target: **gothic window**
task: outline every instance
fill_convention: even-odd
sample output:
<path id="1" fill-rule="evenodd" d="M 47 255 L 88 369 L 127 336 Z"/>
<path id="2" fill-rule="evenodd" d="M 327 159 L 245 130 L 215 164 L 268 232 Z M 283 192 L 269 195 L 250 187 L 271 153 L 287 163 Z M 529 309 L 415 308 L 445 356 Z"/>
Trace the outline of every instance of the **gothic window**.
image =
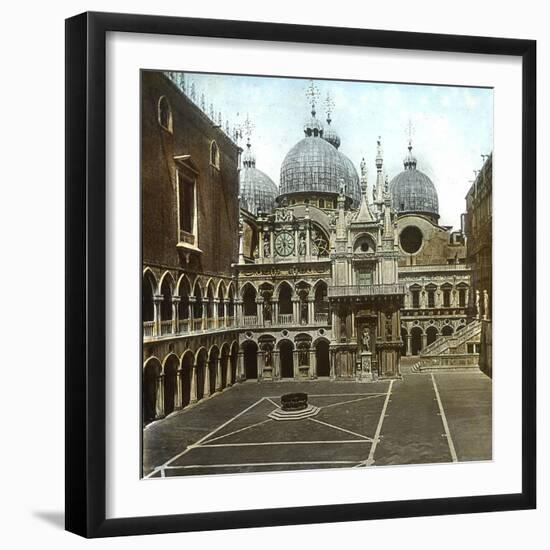
<path id="1" fill-rule="evenodd" d="M 415 308 L 419 308 L 420 306 L 420 291 L 418 290 L 413 290 L 412 293 L 412 307 Z"/>
<path id="2" fill-rule="evenodd" d="M 442 291 L 443 307 L 450 307 L 451 305 L 451 286 L 447 284 L 446 284 L 442 286 Z"/>
<path id="3" fill-rule="evenodd" d="M 210 149 L 210 164 L 219 169 L 220 167 L 220 156 L 219 149 L 215 141 L 212 141 Z"/>
<path id="4" fill-rule="evenodd" d="M 324 199 L 319 199 L 319 208 L 323 209 L 324 207 L 325 209 L 325 203 Z"/>
<path id="5" fill-rule="evenodd" d="M 165 96 L 161 96 L 158 102 L 158 121 L 161 127 L 171 133 L 173 130 L 172 116 L 172 112 L 168 101 Z"/>
<path id="6" fill-rule="evenodd" d="M 180 231 L 191 234 L 195 233 L 196 200 L 195 193 L 195 179 L 190 173 L 186 173 L 180 169 L 177 174 L 178 178 L 178 197 L 179 219 L 179 227 Z"/>
<path id="7" fill-rule="evenodd" d="M 435 306 L 435 289 L 431 288 L 428 288 L 427 290 L 428 306 L 430 308 L 434 308 Z"/>

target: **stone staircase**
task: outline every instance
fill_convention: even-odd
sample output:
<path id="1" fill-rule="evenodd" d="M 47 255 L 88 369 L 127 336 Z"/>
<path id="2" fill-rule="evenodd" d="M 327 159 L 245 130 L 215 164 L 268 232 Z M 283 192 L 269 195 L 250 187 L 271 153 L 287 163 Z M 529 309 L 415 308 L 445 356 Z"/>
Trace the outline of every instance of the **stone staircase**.
<path id="1" fill-rule="evenodd" d="M 452 336 L 442 336 L 421 351 L 419 360 L 412 368 L 412 372 L 425 372 L 443 370 L 479 370 L 479 354 L 470 352 L 468 350 L 467 344 L 472 342 L 479 344 L 481 332 L 481 321 L 475 320 L 470 323 L 459 330 Z"/>

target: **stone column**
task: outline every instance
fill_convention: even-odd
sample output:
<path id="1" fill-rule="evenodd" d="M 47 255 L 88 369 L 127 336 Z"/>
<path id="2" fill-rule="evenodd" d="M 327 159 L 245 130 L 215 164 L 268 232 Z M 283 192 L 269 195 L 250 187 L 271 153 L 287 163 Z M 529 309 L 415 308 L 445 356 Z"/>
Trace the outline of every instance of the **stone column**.
<path id="1" fill-rule="evenodd" d="M 311 256 L 310 234 L 310 225 L 311 224 L 307 223 L 306 228 L 306 258 L 309 260 Z"/>
<path id="2" fill-rule="evenodd" d="M 165 415 L 164 410 L 164 374 L 160 373 L 156 380 L 156 388 L 155 411 L 155 419 L 159 419 L 164 418 Z"/>
<path id="3" fill-rule="evenodd" d="M 154 295 L 153 298 L 154 313 L 154 317 L 153 336 L 161 336 L 161 304 L 164 298 L 164 295 Z"/>
<path id="4" fill-rule="evenodd" d="M 235 300 L 235 304 L 236 322 L 237 326 L 243 326 L 243 304 L 241 300 Z"/>
<path id="5" fill-rule="evenodd" d="M 218 357 L 216 361 L 216 374 L 215 387 L 215 391 L 217 392 L 221 391 L 222 387 L 222 373 L 221 356 L 218 356 Z"/>
<path id="6" fill-rule="evenodd" d="M 334 350 L 330 350 L 330 380 L 335 380 L 336 378 L 336 354 Z"/>
<path id="7" fill-rule="evenodd" d="M 244 377 L 244 352 L 241 350 L 239 350 L 238 353 L 237 365 L 237 369 L 236 382 L 241 381 Z"/>
<path id="8" fill-rule="evenodd" d="M 197 365 L 195 361 L 192 367 L 191 379 L 190 396 L 190 403 L 192 404 L 197 402 Z"/>
<path id="9" fill-rule="evenodd" d="M 309 371 L 309 377 L 312 378 L 317 378 L 316 353 L 314 349 L 310 347 L 309 356 L 309 362 L 310 366 Z"/>
<path id="10" fill-rule="evenodd" d="M 204 380 L 204 386 L 203 397 L 205 398 L 210 396 L 211 395 L 210 390 L 210 360 L 208 360 L 205 364 L 204 369 L 205 367 Z"/>
<path id="11" fill-rule="evenodd" d="M 218 298 L 214 298 L 213 301 L 212 305 L 213 311 L 214 327 L 215 329 L 219 328 L 218 308 L 219 300 Z"/>
<path id="12" fill-rule="evenodd" d="M 407 356 L 411 356 L 412 352 L 411 343 L 412 345 L 412 335 L 408 334 L 407 333 L 406 340 L 406 354 Z"/>
<path id="13" fill-rule="evenodd" d="M 314 297 L 309 297 L 308 300 L 308 323 L 310 324 L 314 324 L 315 322 L 314 307 Z"/>
<path id="14" fill-rule="evenodd" d="M 256 297 L 257 311 L 258 326 L 262 326 L 264 325 L 263 312 L 263 306 L 264 298 L 260 296 Z"/>
<path id="15" fill-rule="evenodd" d="M 273 351 L 273 378 L 276 380 L 280 380 L 280 358 L 279 349 L 275 347 Z"/>
<path id="16" fill-rule="evenodd" d="M 224 317 L 223 324 L 224 322 L 224 327 L 228 328 L 228 317 L 229 303 L 229 299 L 224 299 Z"/>
<path id="17" fill-rule="evenodd" d="M 295 326 L 300 324 L 300 302 L 299 297 L 295 296 L 292 298 L 293 310 L 293 316 Z"/>
<path id="18" fill-rule="evenodd" d="M 270 233 L 270 257 L 273 258 L 274 254 L 274 234 L 272 230 Z"/>
<path id="19" fill-rule="evenodd" d="M 231 360 L 231 355 L 228 355 L 227 359 L 226 370 L 226 387 L 230 387 L 233 383 L 232 379 Z"/>
<path id="20" fill-rule="evenodd" d="M 279 306 L 278 302 L 274 299 L 272 299 L 272 324 L 276 325 L 277 324 L 279 323 L 279 318 L 278 320 L 279 312 Z"/>
<path id="21" fill-rule="evenodd" d="M 263 229 L 260 229 L 258 239 L 258 256 L 260 260 L 262 260 L 264 256 L 264 234 Z"/>
<path id="22" fill-rule="evenodd" d="M 293 369 L 294 379 L 298 379 L 299 375 L 299 354 L 297 349 L 293 350 Z"/>
<path id="23" fill-rule="evenodd" d="M 176 411 L 182 408 L 182 391 L 183 369 L 179 366 L 176 373 L 176 379 L 175 398 L 174 407 Z"/>
<path id="24" fill-rule="evenodd" d="M 257 379 L 258 381 L 262 379 L 263 377 L 263 369 L 265 365 L 265 358 L 263 350 L 262 352 L 258 347 L 257 356 Z"/>
<path id="25" fill-rule="evenodd" d="M 189 299 L 189 315 L 188 319 L 189 325 L 188 327 L 190 332 L 194 331 L 194 304 L 196 303 L 196 299 L 194 296 L 190 296 Z"/>
<path id="26" fill-rule="evenodd" d="M 172 296 L 172 333 L 175 334 L 179 332 L 179 310 L 178 306 L 181 299 L 179 296 Z"/>

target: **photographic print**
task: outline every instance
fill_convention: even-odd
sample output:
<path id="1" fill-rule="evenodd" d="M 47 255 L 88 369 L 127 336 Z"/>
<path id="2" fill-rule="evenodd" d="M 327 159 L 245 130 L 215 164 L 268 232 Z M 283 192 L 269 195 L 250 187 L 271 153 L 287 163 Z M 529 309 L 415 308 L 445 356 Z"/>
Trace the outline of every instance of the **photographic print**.
<path id="1" fill-rule="evenodd" d="M 430 84 L 332 80 L 143 70 L 141 74 L 141 207 L 142 287 L 142 477 L 152 479 L 179 476 L 487 461 L 492 460 L 492 201 L 493 89 Z"/>

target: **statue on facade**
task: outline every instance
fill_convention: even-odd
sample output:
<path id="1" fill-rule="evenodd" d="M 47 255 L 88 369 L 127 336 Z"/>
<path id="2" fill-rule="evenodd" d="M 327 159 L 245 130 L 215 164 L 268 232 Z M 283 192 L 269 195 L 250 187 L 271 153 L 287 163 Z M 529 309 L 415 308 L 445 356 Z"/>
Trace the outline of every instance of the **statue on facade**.
<path id="1" fill-rule="evenodd" d="M 270 257 L 271 255 L 271 250 L 270 237 L 268 233 L 264 234 L 263 253 L 264 257 Z"/>
<path id="2" fill-rule="evenodd" d="M 370 332 L 367 326 L 363 328 L 362 339 L 363 351 L 368 352 L 370 351 Z"/>
<path id="3" fill-rule="evenodd" d="M 272 366 L 272 345 L 270 344 L 264 344 L 263 348 L 264 352 L 264 362 L 265 366 Z"/>
<path id="4" fill-rule="evenodd" d="M 299 255 L 303 255 L 302 256 L 306 254 L 306 236 L 305 232 L 301 231 L 299 235 L 299 240 L 298 251 Z"/>
<path id="5" fill-rule="evenodd" d="M 299 345 L 299 365 L 308 365 L 309 363 L 309 349 L 307 344 L 303 343 Z"/>
<path id="6" fill-rule="evenodd" d="M 481 318 L 480 311 L 480 291 L 476 289 L 475 298 L 476 318 L 479 319 Z"/>

